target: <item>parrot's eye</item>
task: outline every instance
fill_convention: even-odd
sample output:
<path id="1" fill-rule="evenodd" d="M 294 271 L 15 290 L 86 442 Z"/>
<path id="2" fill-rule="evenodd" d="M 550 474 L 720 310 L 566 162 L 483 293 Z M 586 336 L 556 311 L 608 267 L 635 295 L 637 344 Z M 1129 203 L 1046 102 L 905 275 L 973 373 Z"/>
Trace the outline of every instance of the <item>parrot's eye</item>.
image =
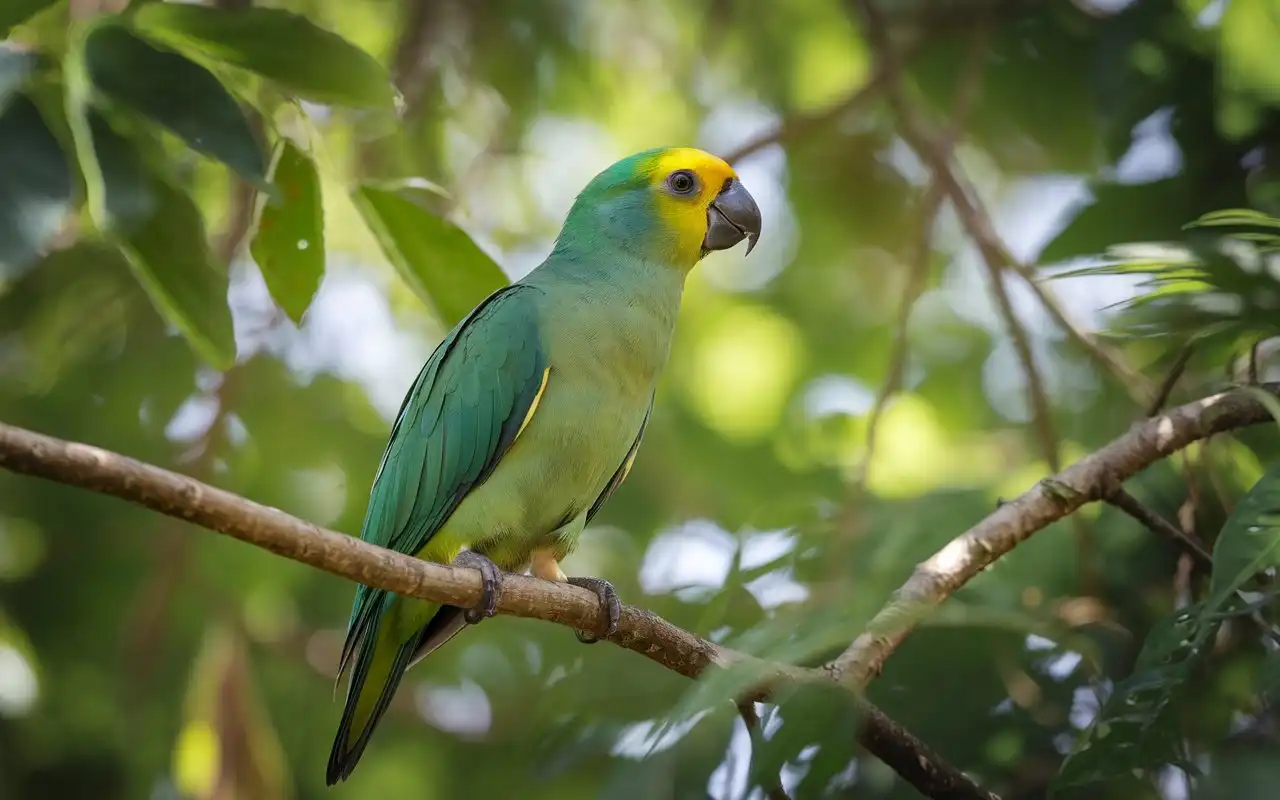
<path id="1" fill-rule="evenodd" d="M 670 175 L 667 182 L 674 193 L 682 195 L 688 195 L 694 192 L 697 187 L 697 180 L 693 173 L 687 170 L 678 170 Z"/>

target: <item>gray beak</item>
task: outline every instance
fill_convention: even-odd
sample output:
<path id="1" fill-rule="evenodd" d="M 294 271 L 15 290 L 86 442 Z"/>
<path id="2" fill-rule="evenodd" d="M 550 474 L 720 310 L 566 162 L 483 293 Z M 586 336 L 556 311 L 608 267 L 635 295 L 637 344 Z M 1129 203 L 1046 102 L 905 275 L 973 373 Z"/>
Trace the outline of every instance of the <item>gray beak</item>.
<path id="1" fill-rule="evenodd" d="M 748 240 L 747 255 L 753 249 L 760 235 L 762 222 L 760 211 L 754 199 L 741 182 L 735 179 L 724 188 L 708 208 L 708 226 L 702 247 L 703 253 L 731 248 L 744 239 Z"/>

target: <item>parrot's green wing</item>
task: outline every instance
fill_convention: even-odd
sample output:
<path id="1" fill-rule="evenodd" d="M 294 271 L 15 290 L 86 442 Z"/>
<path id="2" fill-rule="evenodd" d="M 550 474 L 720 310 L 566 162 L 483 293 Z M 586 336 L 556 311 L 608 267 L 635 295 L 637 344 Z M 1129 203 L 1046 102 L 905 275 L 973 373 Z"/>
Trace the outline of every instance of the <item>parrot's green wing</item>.
<path id="1" fill-rule="evenodd" d="M 515 283 L 494 293 L 469 314 L 437 347 L 408 393 L 399 412 L 373 486 L 361 534 L 366 541 L 407 554 L 418 554 L 472 489 L 486 481 L 515 440 L 544 387 L 549 365 L 541 343 L 531 294 L 541 290 Z M 385 592 L 360 585 L 357 590 L 339 668 L 339 676 L 348 667 L 355 648 L 383 608 Z"/>
<path id="2" fill-rule="evenodd" d="M 635 439 L 622 463 L 616 471 L 600 495 L 594 502 L 587 514 L 585 522 L 589 523 L 620 485 L 624 482 L 632 467 L 645 432 L 653 404 L 652 396 L 650 402 Z"/>

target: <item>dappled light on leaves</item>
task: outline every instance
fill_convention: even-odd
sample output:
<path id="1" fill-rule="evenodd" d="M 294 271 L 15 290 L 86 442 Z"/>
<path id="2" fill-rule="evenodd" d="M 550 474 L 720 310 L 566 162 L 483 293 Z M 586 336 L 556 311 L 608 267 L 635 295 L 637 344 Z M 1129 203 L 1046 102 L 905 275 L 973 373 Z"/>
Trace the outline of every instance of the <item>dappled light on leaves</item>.
<path id="1" fill-rule="evenodd" d="M 1271 0 L 1040 3 L 704 0 L 271 2 L 138 3 L 0 1 L 0 420 L 2 424 L 117 453 L 204 481 L 204 501 L 213 486 L 350 538 L 359 534 L 379 458 L 406 391 L 446 332 L 491 292 L 525 275 L 546 256 L 578 191 L 607 164 L 641 149 L 688 144 L 727 157 L 763 212 L 760 247 L 708 254 L 689 274 L 667 369 L 629 476 L 592 520 L 564 572 L 608 578 L 627 607 L 657 614 L 689 638 L 635 638 L 584 648 L 563 623 L 576 605 L 484 621 L 409 671 L 351 781 L 326 790 L 323 761 L 341 706 L 333 685 L 353 583 L 130 503 L 0 471 L 0 797 L 193 798 L 712 798 L 716 800 L 961 797 L 1201 800 L 1270 798 L 1279 779 L 1276 482 L 1280 315 L 1280 19 Z M 940 788 L 949 768 L 981 785 Z M 757 721 L 733 708 L 749 694 Z"/>

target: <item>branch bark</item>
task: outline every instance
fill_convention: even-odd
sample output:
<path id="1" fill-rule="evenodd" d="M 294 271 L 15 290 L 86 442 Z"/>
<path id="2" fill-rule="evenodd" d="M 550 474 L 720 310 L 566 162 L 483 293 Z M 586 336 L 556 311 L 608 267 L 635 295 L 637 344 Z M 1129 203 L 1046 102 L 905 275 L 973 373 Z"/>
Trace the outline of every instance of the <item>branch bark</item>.
<path id="1" fill-rule="evenodd" d="M 886 660 L 934 608 L 1023 541 L 1086 504 L 1109 499 L 1125 481 L 1156 462 L 1202 439 L 1272 419 L 1267 409 L 1253 394 L 1258 389 L 1280 396 L 1280 382 L 1247 389 L 1235 389 L 1174 408 L 1163 415 L 1135 423 L 1127 433 L 1002 506 L 918 566 L 912 575 L 844 653 L 825 667 L 832 679 L 854 691 L 861 691 L 881 670 Z"/>
<path id="2" fill-rule="evenodd" d="M 110 495 L 212 530 L 341 577 L 408 596 L 465 607 L 480 601 L 481 583 L 478 571 L 422 561 L 315 525 L 188 477 L 86 444 L 69 442 L 0 423 L 0 468 Z M 608 641 L 644 656 L 668 669 L 693 679 L 715 668 L 747 667 L 760 677 L 760 682 L 740 700 L 767 700 L 773 685 L 829 680 L 824 670 L 767 662 L 704 640 L 642 609 L 624 605 L 618 630 Z M 864 722 L 858 741 L 927 797 L 966 800 L 998 800 L 861 697 L 854 698 Z M 595 630 L 604 626 L 598 599 L 588 590 L 520 575 L 507 575 L 498 604 L 498 613 L 548 621 L 579 630 Z"/>

